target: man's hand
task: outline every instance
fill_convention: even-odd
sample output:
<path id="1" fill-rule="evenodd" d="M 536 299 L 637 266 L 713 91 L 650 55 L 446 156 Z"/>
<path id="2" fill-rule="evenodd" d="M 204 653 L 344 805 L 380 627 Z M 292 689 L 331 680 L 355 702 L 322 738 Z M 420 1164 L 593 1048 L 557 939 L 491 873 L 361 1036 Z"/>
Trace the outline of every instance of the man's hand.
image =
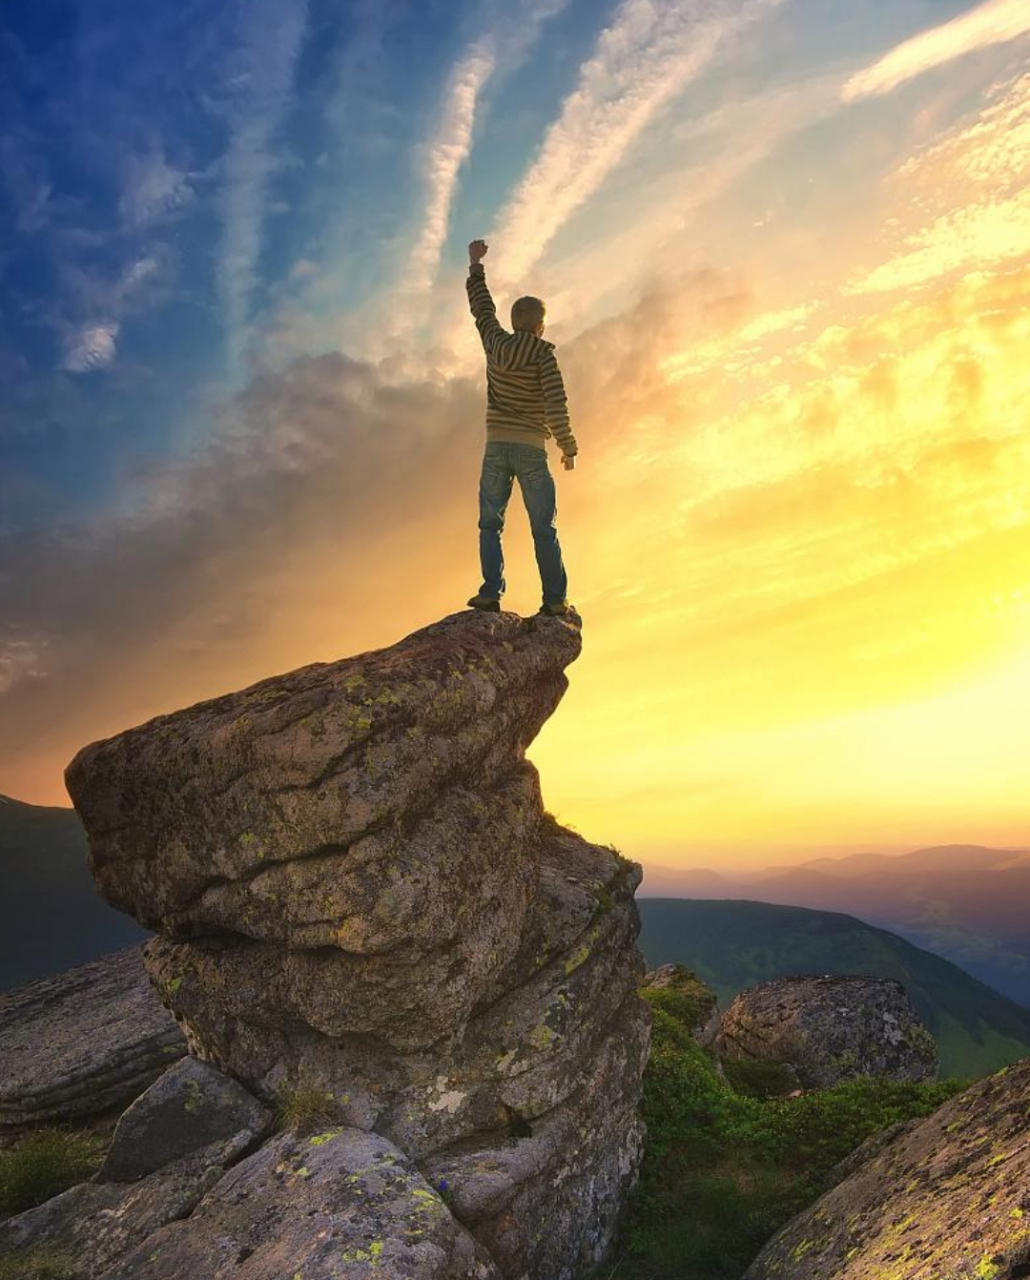
<path id="1" fill-rule="evenodd" d="M 471 263 L 478 263 L 487 254 L 488 246 L 484 240 L 477 239 L 470 242 L 468 247 L 469 251 L 469 258 Z"/>
<path id="2" fill-rule="evenodd" d="M 563 454 L 561 459 L 563 468 L 568 471 L 575 469 L 576 463 L 576 455 L 567 455 Z"/>

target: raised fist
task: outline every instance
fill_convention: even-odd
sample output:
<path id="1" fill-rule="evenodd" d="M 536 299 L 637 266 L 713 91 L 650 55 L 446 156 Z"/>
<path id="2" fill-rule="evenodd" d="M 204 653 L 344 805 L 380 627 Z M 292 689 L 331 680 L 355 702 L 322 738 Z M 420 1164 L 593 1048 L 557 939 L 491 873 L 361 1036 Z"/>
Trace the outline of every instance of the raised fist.
<path id="1" fill-rule="evenodd" d="M 469 257 L 471 262 L 477 262 L 481 260 L 487 252 L 488 246 L 484 240 L 477 239 L 470 242 L 469 247 Z"/>

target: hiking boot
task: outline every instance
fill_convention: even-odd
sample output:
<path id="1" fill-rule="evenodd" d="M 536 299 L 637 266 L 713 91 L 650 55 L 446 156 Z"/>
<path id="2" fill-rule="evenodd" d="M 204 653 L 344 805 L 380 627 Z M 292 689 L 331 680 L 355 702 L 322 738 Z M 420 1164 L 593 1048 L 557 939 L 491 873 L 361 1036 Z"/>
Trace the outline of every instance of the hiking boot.
<path id="1" fill-rule="evenodd" d="M 543 603 L 538 611 L 538 615 L 551 616 L 567 616 L 573 611 L 567 600 L 564 600 L 559 603 Z"/>
<path id="2" fill-rule="evenodd" d="M 499 599 L 478 594 L 467 601 L 469 607 L 483 611 L 496 612 L 500 612 L 500 604 Z"/>

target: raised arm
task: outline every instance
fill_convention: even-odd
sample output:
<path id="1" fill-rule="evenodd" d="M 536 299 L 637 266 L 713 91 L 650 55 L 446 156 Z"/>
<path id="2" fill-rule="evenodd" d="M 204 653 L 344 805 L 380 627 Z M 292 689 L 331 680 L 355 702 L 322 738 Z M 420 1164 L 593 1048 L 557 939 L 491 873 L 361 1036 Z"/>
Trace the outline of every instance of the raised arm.
<path id="1" fill-rule="evenodd" d="M 564 456 L 568 458 L 574 457 L 578 452 L 578 446 L 570 426 L 565 389 L 562 377 L 553 349 L 549 349 L 540 362 L 541 386 L 545 407 L 545 412 L 548 428 L 556 440 Z"/>
<path id="2" fill-rule="evenodd" d="M 486 352 L 502 368 L 509 368 L 520 354 L 526 337 L 519 333 L 513 334 L 504 329 L 497 320 L 495 305 L 486 282 L 485 271 L 482 258 L 487 251 L 486 242 L 476 239 L 469 244 L 470 263 L 466 286 L 470 308 Z"/>
<path id="3" fill-rule="evenodd" d="M 466 287 L 471 312 L 473 316 L 485 350 L 488 354 L 496 357 L 498 346 L 509 336 L 497 320 L 495 305 L 487 284 L 482 259 L 487 251 L 487 246 L 483 240 L 473 240 L 469 246 L 470 261 Z"/>

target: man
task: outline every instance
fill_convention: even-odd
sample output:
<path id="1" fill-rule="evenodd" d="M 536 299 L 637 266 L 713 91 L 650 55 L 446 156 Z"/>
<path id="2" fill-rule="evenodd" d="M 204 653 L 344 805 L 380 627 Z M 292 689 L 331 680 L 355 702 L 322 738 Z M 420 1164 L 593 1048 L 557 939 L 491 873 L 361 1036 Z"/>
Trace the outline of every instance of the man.
<path id="1" fill-rule="evenodd" d="M 486 353 L 487 373 L 486 445 L 482 464 L 479 498 L 480 554 L 483 584 L 468 604 L 475 609 L 498 611 L 505 587 L 501 536 L 514 478 L 518 479 L 530 522 L 543 593 L 542 614 L 556 616 L 568 615 L 567 580 L 556 528 L 556 492 L 547 461 L 546 439 L 553 435 L 561 449 L 563 468 L 573 471 L 578 448 L 570 426 L 562 377 L 554 353 L 554 344 L 543 339 L 545 308 L 542 300 L 529 296 L 518 298 L 511 308 L 512 334 L 499 325 L 482 262 L 489 246 L 481 239 L 469 243 L 470 266 L 466 286 L 470 307 Z"/>

